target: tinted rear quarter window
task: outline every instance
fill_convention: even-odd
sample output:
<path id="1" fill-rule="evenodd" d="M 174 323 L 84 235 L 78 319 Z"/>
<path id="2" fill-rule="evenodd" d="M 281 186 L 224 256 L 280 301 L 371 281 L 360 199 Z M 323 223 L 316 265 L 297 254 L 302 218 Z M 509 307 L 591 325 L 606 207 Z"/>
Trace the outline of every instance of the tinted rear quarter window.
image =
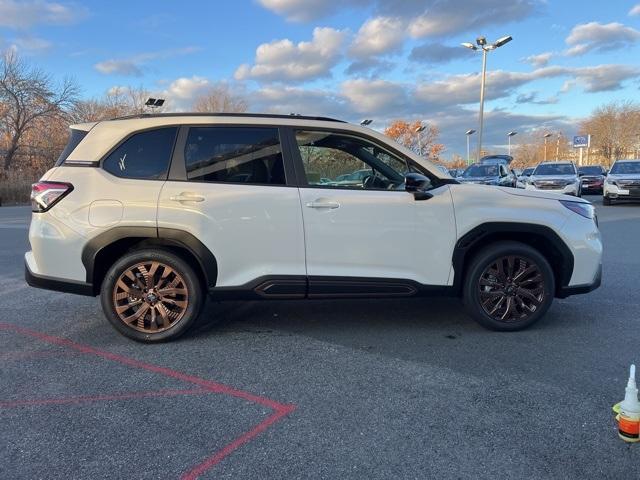
<path id="1" fill-rule="evenodd" d="M 280 185 L 285 185 L 285 179 L 282 149 L 277 128 L 267 127 L 219 127 L 191 127 L 187 137 L 184 154 L 187 177 L 189 181 Z"/>
<path id="2" fill-rule="evenodd" d="M 103 168 L 113 175 L 124 178 L 145 179 L 166 179 L 177 130 L 177 126 L 146 131 L 134 134 L 114 150 L 103 162 Z"/>
<path id="3" fill-rule="evenodd" d="M 88 131 L 81 130 L 75 129 L 70 129 L 70 133 L 68 141 L 64 149 L 55 164 L 55 166 L 59 166 L 63 164 L 67 159 L 71 153 L 87 135 Z"/>

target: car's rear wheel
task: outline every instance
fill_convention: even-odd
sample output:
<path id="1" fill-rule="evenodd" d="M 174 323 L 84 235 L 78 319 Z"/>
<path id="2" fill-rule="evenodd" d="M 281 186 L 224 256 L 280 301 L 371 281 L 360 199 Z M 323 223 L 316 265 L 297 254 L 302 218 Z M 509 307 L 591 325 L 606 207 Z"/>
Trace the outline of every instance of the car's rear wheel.
<path id="1" fill-rule="evenodd" d="M 195 322 L 201 310 L 204 296 L 201 283 L 193 270 L 184 260 L 169 252 L 157 249 L 135 251 L 125 255 L 110 268 L 102 284 L 101 295 L 102 308 L 109 322 L 122 334 L 137 341 L 153 343 L 175 339 L 187 331 Z"/>
<path id="2" fill-rule="evenodd" d="M 465 279 L 463 298 L 467 312 L 482 325 L 491 329 L 503 331 L 513 331 L 525 328 L 533 324 L 545 314 L 553 300 L 555 289 L 555 279 L 548 261 L 535 249 L 525 244 L 509 241 L 496 243 L 479 252 L 472 260 Z"/>

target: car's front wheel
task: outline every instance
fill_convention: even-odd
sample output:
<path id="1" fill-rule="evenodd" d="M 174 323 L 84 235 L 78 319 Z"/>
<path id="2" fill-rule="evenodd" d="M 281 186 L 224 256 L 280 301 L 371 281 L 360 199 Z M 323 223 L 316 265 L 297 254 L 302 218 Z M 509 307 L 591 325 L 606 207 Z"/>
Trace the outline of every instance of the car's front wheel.
<path id="1" fill-rule="evenodd" d="M 464 284 L 463 300 L 468 313 L 482 325 L 493 330 L 512 331 L 526 328 L 541 318 L 549 308 L 553 300 L 555 289 L 555 281 L 552 269 L 545 257 L 532 247 L 518 242 L 507 241 L 494 244 L 480 251 L 473 259 L 468 269 Z"/>
<path id="2" fill-rule="evenodd" d="M 109 269 L 102 284 L 101 293 L 101 303 L 105 315 L 114 328 L 124 335 L 138 341 L 151 343 L 175 339 L 187 331 L 195 322 L 201 310 L 204 297 L 201 282 L 189 264 L 179 257 L 167 251 L 156 249 L 143 249 L 126 254 Z"/>

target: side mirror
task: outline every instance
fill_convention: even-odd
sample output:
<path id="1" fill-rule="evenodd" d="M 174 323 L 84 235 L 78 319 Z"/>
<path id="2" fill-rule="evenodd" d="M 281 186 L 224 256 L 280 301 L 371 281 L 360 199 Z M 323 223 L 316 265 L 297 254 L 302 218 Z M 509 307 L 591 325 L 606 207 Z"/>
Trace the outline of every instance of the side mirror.
<path id="1" fill-rule="evenodd" d="M 426 200 L 434 196 L 426 190 L 431 186 L 431 182 L 428 177 L 418 173 L 407 173 L 405 176 L 405 190 L 410 193 L 414 195 L 415 200 Z"/>
<path id="2" fill-rule="evenodd" d="M 586 174 L 582 172 L 579 172 L 578 175 L 580 177 L 584 176 Z"/>

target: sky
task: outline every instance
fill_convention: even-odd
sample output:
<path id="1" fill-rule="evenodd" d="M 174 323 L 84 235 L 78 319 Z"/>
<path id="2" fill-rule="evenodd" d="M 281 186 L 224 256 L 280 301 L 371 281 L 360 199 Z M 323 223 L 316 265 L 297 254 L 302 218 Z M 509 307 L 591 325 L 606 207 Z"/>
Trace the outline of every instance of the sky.
<path id="1" fill-rule="evenodd" d="M 50 73 L 58 80 L 70 75 L 80 84 L 84 98 L 99 97 L 117 86 L 143 87 L 167 101 L 168 110 L 186 111 L 195 97 L 219 83 L 247 99 L 250 111 L 330 116 L 354 122 L 367 118 L 375 120 L 371 127 L 381 130 L 394 119 L 421 120 L 438 126 L 445 159 L 455 154 L 466 155 L 465 130 L 477 129 L 480 85 L 481 54 L 460 46 L 460 42 L 474 42 L 479 35 L 491 42 L 510 34 L 514 40 L 488 54 L 484 145 L 496 152 L 505 149 L 507 131 L 518 131 L 514 140 L 560 131 L 570 137 L 578 132 L 579 121 L 600 105 L 613 101 L 637 101 L 640 94 L 640 1 L 518 0 L 273 0 L 96 1 L 0 0 L 0 49 L 15 49 L 24 59 Z"/>

